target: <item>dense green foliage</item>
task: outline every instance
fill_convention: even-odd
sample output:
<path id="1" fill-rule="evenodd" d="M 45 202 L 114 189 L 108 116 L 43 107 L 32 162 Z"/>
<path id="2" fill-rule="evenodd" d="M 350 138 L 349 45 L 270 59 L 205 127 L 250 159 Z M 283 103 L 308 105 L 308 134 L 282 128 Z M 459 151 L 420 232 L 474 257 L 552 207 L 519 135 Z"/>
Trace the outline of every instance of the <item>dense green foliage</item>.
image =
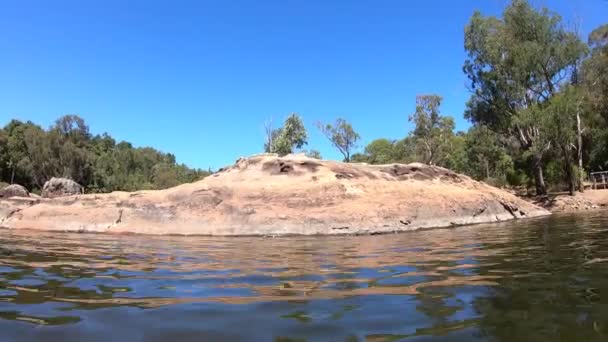
<path id="1" fill-rule="evenodd" d="M 270 153 L 276 153 L 282 156 L 293 153 L 295 149 L 299 149 L 307 144 L 308 135 L 302 120 L 300 116 L 296 113 L 292 113 L 287 117 L 283 126 L 274 130 L 270 124 L 266 127 L 267 135 L 264 147 L 265 152 Z"/>
<path id="2" fill-rule="evenodd" d="M 608 55 L 608 23 L 591 32 L 589 39 L 589 43 L 591 50 L 589 57 L 583 62 L 581 70 L 581 84 L 582 94 L 584 98 L 584 112 L 587 117 L 586 132 L 585 136 L 593 147 L 587 150 L 588 156 L 588 164 L 590 170 L 608 169 Z"/>
<path id="3" fill-rule="evenodd" d="M 521 150 L 529 155 L 529 159 L 533 169 L 537 193 L 544 194 L 546 190 L 543 174 L 544 160 L 554 147 L 548 133 L 551 113 L 547 109 L 554 97 L 561 92 L 564 87 L 575 81 L 577 68 L 587 51 L 587 47 L 574 32 L 568 31 L 563 24 L 560 16 L 546 9 L 536 10 L 525 0 L 514 0 L 505 10 L 502 18 L 485 17 L 479 12 L 475 13 L 465 31 L 465 48 L 469 54 L 463 69 L 471 82 L 473 94 L 468 104 L 467 116 L 475 123 L 488 125 L 501 134 L 512 136 L 518 140 Z"/>
<path id="4" fill-rule="evenodd" d="M 424 163 L 431 165 L 442 163 L 449 155 L 453 139 L 454 121 L 452 117 L 446 116 L 441 116 L 439 110 L 442 98 L 436 95 L 424 95 L 416 97 L 416 111 L 410 116 L 409 121 L 414 123 L 415 127 L 412 133 L 416 149 L 416 153 Z"/>
<path id="5" fill-rule="evenodd" d="M 196 181 L 210 173 L 206 171 L 190 169 L 184 165 L 177 164 L 173 155 L 160 152 L 150 147 L 136 148 L 127 142 L 116 142 L 109 134 L 92 135 L 83 119 L 74 115 L 67 115 L 58 119 L 53 126 L 46 130 L 31 122 L 24 122 L 13 120 L 0 130 L 0 181 L 6 183 L 17 183 L 25 186 L 31 190 L 41 189 L 45 182 L 52 177 L 66 177 L 74 180 L 83 186 L 87 192 L 133 191 L 143 189 L 161 189 L 171 187 L 182 183 Z"/>

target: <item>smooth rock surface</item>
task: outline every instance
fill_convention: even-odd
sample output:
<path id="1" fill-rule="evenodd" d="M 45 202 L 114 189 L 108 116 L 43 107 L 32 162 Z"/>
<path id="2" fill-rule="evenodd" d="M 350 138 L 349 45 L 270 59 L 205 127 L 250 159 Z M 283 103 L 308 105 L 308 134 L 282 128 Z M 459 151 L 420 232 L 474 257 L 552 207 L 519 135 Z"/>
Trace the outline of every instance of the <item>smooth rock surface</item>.
<path id="1" fill-rule="evenodd" d="M 161 234 L 249 235 L 320 234 L 357 234 L 380 233 L 498 221 L 548 215 L 548 211 L 518 198 L 506 192 L 443 168 L 416 163 L 405 165 L 400 164 L 382 165 L 351 164 L 313 159 L 298 155 L 279 157 L 270 153 L 237 160 L 236 164 L 198 182 L 182 185 L 162 191 L 116 192 L 109 194 L 80 195 L 50 199 L 39 199 L 11 210 L 10 200 L 0 200 L 0 227 L 21 228 L 99 232 Z"/>

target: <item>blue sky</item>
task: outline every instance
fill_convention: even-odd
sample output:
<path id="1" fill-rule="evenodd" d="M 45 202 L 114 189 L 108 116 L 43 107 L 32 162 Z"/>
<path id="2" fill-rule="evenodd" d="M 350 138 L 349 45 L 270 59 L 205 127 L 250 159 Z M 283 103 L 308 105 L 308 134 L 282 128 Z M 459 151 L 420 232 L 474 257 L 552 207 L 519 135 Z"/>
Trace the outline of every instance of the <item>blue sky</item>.
<path id="1" fill-rule="evenodd" d="M 195 167 L 216 168 L 233 163 L 239 157 L 261 152 L 264 138 L 263 122 L 272 117 L 278 124 L 291 112 L 301 113 L 310 132 L 309 148 L 319 149 L 325 158 L 340 159 L 339 155 L 314 127 L 316 120 L 327 121 L 340 117 L 347 119 L 362 136 L 361 146 L 378 137 L 401 138 L 412 128 L 406 119 L 413 110 L 416 94 L 435 93 L 444 96 L 443 113 L 455 116 L 458 130 L 469 127 L 462 115 L 468 95 L 461 67 L 464 60 L 463 29 L 476 8 L 487 14 L 499 15 L 507 0 L 416 1 L 412 0 L 271 0 L 126 1 L 122 0 L 52 1 L 7 0 L 0 2 L 0 125 L 12 119 L 30 120 L 47 127 L 62 114 L 77 114 L 85 118 L 93 133 L 108 132 L 117 139 L 174 153 L 179 161 Z M 545 0 L 532 3 L 546 6 L 560 13 L 571 26 L 577 23 L 584 38 L 594 28 L 608 21 L 608 0 Z"/>

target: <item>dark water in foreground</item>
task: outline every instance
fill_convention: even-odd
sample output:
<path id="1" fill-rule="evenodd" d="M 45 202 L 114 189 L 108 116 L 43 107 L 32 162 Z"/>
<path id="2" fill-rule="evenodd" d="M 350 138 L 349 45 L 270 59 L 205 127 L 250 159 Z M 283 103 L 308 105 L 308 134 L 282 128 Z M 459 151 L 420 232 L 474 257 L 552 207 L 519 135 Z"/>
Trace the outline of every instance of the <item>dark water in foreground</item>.
<path id="1" fill-rule="evenodd" d="M 88 341 L 219 341 L 223 340 L 264 341 L 375 341 L 422 340 L 464 341 L 479 340 L 518 341 L 608 341 L 608 212 L 577 216 L 555 216 L 545 219 L 377 236 L 345 237 L 234 238 L 121 236 L 29 232 L 0 230 L 0 340 Z"/>

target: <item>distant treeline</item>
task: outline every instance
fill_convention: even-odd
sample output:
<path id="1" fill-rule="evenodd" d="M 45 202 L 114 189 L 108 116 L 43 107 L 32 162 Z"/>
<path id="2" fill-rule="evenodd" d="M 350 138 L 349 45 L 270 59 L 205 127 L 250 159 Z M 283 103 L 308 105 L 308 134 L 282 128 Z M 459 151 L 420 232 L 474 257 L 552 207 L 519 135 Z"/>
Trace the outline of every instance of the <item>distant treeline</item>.
<path id="1" fill-rule="evenodd" d="M 189 168 L 182 164 L 177 164 L 174 155 L 161 152 L 149 147 L 137 148 L 126 142 L 118 142 L 106 133 L 99 135 L 92 135 L 83 119 L 74 115 L 67 115 L 58 119 L 52 127 L 45 129 L 31 122 L 24 122 L 13 120 L 0 130 L 0 182 L 21 184 L 32 191 L 40 190 L 45 182 L 52 177 L 63 177 L 72 179 L 82 185 L 88 193 L 150 189 L 162 189 L 201 179 L 211 172 Z"/>

